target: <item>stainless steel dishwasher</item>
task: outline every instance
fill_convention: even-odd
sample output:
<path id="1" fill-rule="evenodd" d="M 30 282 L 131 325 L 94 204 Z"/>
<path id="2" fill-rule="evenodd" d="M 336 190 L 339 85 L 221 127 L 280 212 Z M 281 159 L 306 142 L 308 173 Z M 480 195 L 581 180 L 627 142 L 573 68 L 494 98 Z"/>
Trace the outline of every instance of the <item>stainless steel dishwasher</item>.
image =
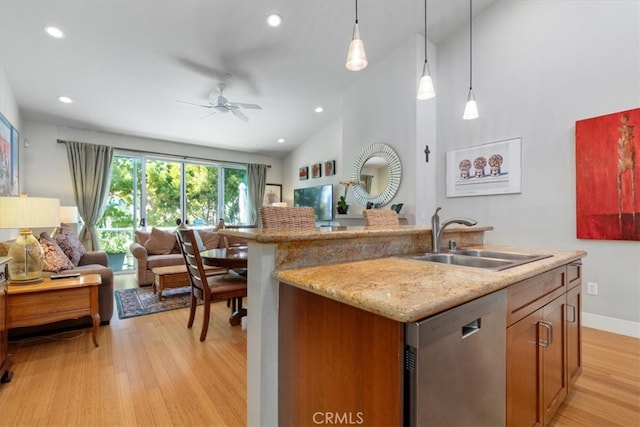
<path id="1" fill-rule="evenodd" d="M 506 290 L 501 290 L 423 320 L 405 324 L 405 424 L 413 426 L 505 426 L 506 419 Z"/>

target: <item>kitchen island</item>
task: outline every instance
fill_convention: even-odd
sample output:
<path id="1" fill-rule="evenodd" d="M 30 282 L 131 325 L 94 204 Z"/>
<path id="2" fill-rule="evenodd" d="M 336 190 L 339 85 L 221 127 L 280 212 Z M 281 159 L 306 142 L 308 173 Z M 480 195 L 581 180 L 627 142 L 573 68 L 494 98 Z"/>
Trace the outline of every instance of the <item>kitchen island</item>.
<path id="1" fill-rule="evenodd" d="M 364 227 L 278 232 L 259 231 L 247 232 L 224 231 L 225 234 L 239 235 L 249 240 L 248 374 L 248 425 L 275 425 L 279 424 L 278 411 L 278 337 L 280 328 L 295 328 L 297 324 L 279 325 L 283 320 L 279 315 L 278 302 L 282 311 L 284 302 L 291 309 L 289 300 L 279 295 L 279 289 L 298 290 L 322 300 L 335 302 L 339 308 L 351 307 L 358 316 L 364 313 L 389 328 L 387 337 L 400 345 L 402 323 L 429 316 L 569 263 L 584 256 L 584 252 L 541 249 L 553 257 L 498 272 L 415 261 L 396 257 L 396 255 L 430 251 L 431 229 L 409 226 L 400 226 L 391 230 Z M 452 228 L 445 231 L 445 239 L 455 240 L 459 247 L 484 245 L 484 233 L 493 227 L 472 227 L 467 228 Z M 397 369 L 390 374 L 396 385 L 402 382 Z M 401 402 L 394 402 L 391 411 L 397 416 Z M 337 322 L 332 325 L 339 330 L 345 323 Z M 376 351 L 372 350 L 370 360 L 375 362 Z M 356 423 L 359 410 L 351 414 Z M 378 344 L 384 348 L 388 343 L 386 339 Z M 396 390 L 396 396 L 401 397 L 401 390 Z M 307 419 L 305 424 L 313 424 L 313 420 Z M 391 363 L 398 364 L 398 355 Z M 331 359 L 325 363 L 331 367 Z M 319 412 L 321 407 L 316 403 Z"/>

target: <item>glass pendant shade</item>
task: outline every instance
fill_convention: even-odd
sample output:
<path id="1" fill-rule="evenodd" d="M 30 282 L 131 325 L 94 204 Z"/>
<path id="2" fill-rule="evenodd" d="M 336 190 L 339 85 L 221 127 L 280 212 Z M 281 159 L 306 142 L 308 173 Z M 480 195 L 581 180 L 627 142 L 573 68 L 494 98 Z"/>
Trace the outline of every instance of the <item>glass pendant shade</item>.
<path id="1" fill-rule="evenodd" d="M 478 118 L 479 116 L 477 105 L 472 89 L 470 88 L 468 97 L 463 116 L 463 120 L 469 120 Z"/>
<path id="2" fill-rule="evenodd" d="M 436 96 L 435 90 L 432 78 L 431 78 L 427 61 L 425 61 L 423 68 L 423 74 L 420 80 L 418 89 L 417 98 L 419 100 L 423 100 L 430 99 Z"/>
<path id="3" fill-rule="evenodd" d="M 42 247 L 29 228 L 46 228 L 58 226 L 60 219 L 60 207 L 58 199 L 40 198 L 22 197 L 0 197 L 0 228 L 7 229 L 20 229 L 19 235 L 10 247 L 7 255 L 12 258 L 8 263 L 10 283 L 33 283 L 41 280 L 44 259 L 44 255 Z"/>
<path id="4" fill-rule="evenodd" d="M 357 21 L 354 25 L 353 35 L 352 40 L 349 47 L 346 64 L 346 69 L 353 71 L 358 71 L 362 70 L 367 67 L 368 63 L 365 51 L 363 42 L 360 38 L 359 27 Z"/>

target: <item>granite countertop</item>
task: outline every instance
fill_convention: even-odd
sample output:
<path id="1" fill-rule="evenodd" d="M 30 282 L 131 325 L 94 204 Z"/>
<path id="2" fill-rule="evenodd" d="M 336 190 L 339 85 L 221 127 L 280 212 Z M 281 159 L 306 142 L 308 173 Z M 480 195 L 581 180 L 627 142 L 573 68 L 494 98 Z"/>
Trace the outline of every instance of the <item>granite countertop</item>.
<path id="1" fill-rule="evenodd" d="M 390 257 L 296 269 L 273 271 L 272 276 L 276 280 L 367 311 L 401 322 L 410 322 L 422 319 L 475 299 L 523 280 L 584 257 L 587 253 L 578 250 L 570 251 L 490 245 L 486 245 L 479 248 L 525 253 L 548 254 L 553 255 L 548 258 L 498 271 L 427 262 L 397 257 Z"/>
<path id="2" fill-rule="evenodd" d="M 262 243 L 275 243 L 290 242 L 310 240 L 332 240 L 371 236 L 376 237 L 402 234 L 403 235 L 414 235 L 426 233 L 431 233 L 431 228 L 427 228 L 419 226 L 405 225 L 399 225 L 394 227 L 386 226 L 382 227 L 368 226 L 345 226 L 319 227 L 313 230 L 279 230 L 245 229 L 241 230 L 231 229 L 223 229 L 219 230 L 219 234 L 245 238 Z M 481 231 L 488 231 L 493 230 L 493 226 L 476 227 L 448 227 L 445 233 L 455 232 L 462 233 L 473 233 Z"/>

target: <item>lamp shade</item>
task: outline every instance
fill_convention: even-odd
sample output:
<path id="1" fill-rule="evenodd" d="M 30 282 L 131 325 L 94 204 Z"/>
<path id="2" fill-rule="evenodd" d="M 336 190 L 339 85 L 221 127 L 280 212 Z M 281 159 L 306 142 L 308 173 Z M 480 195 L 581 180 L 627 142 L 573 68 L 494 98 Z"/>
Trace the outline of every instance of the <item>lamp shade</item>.
<path id="1" fill-rule="evenodd" d="M 37 282 L 42 280 L 42 275 L 44 256 L 42 247 L 29 228 L 44 228 L 58 226 L 60 219 L 60 207 L 58 199 L 42 198 L 33 198 L 23 196 L 19 197 L 0 197 L 0 228 L 11 229 L 20 229 L 19 235 L 9 249 L 8 255 L 11 259 L 9 263 L 9 276 L 11 283 L 23 284 Z"/>
<path id="2" fill-rule="evenodd" d="M 0 197 L 0 228 L 7 229 L 38 228 L 56 227 L 60 223 L 60 205 L 58 199 L 20 196 L 21 197 Z"/>
<path id="3" fill-rule="evenodd" d="M 358 71 L 362 70 L 367 67 L 368 63 L 364 47 L 364 44 L 360 37 L 359 26 L 357 22 L 354 25 L 353 35 L 352 40 L 349 46 L 346 64 L 346 68 L 352 71 Z"/>
<path id="4" fill-rule="evenodd" d="M 77 224 L 79 221 L 79 214 L 77 206 L 60 206 L 60 222 L 67 224 Z"/>

